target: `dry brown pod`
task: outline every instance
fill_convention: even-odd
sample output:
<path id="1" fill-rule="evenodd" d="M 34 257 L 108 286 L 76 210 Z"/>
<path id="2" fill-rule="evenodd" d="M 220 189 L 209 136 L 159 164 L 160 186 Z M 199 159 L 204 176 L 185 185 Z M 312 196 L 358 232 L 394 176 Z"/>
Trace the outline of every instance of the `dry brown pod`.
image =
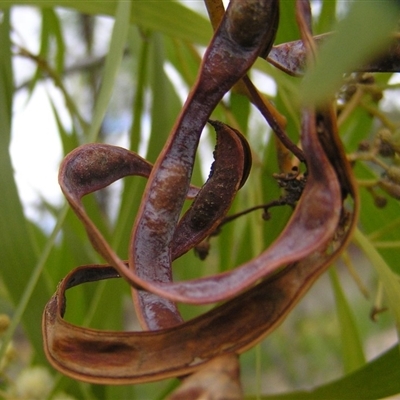
<path id="1" fill-rule="evenodd" d="M 87 266 L 78 268 L 63 280 L 56 293 L 48 304 L 44 313 L 43 326 L 46 353 L 51 363 L 58 369 L 69 376 L 89 382 L 118 384 L 146 382 L 173 376 L 182 376 L 195 371 L 207 361 L 222 354 L 241 353 L 257 343 L 277 326 L 305 293 L 311 285 L 346 245 L 357 220 L 358 202 L 352 181 L 343 180 L 344 173 L 334 173 L 340 176 L 342 189 L 336 195 L 340 200 L 341 215 L 330 238 L 300 260 L 288 265 L 280 272 L 274 275 L 247 291 L 195 319 L 162 330 L 142 332 L 121 332 L 99 331 L 73 326 L 62 318 L 66 308 L 65 291 L 70 287 L 90 281 L 119 277 L 118 271 L 109 266 Z M 305 146 L 309 142 L 316 144 L 316 119 L 313 113 L 305 112 L 303 139 Z M 332 138 L 329 151 L 335 151 L 338 156 L 337 164 L 345 171 L 350 170 L 341 148 L 336 148 L 335 132 L 325 132 Z M 348 195 L 354 197 L 353 209 L 346 209 L 341 205 Z M 322 155 L 325 151 L 319 146 L 319 151 Z M 329 163 L 325 157 L 325 166 L 329 167 Z M 325 179 L 322 173 L 321 180 Z"/>
<path id="2" fill-rule="evenodd" d="M 68 376 L 88 382 L 104 384 L 140 383 L 196 373 L 190 381 L 188 390 L 203 391 L 211 369 L 216 367 L 223 377 L 228 376 L 227 387 L 235 386 L 236 373 L 225 374 L 225 362 L 255 345 L 278 326 L 314 282 L 347 245 L 357 220 L 358 200 L 350 168 L 339 139 L 332 108 L 328 106 L 316 112 L 312 109 L 302 110 L 301 141 L 308 172 L 307 184 L 288 224 L 276 241 L 260 255 L 247 263 L 226 273 L 184 282 L 172 282 L 172 260 L 197 244 L 219 224 L 247 174 L 247 146 L 239 134 L 225 125 L 218 125 L 221 130 L 213 174 L 201 190 L 193 190 L 198 194 L 191 208 L 179 223 L 183 200 L 192 192 L 189 185 L 199 136 L 211 112 L 221 97 L 250 68 L 256 57 L 272 44 L 276 23 L 278 2 L 233 0 L 206 53 L 198 80 L 176 123 L 168 141 L 153 168 L 144 160 L 123 149 L 105 145 L 90 145 L 75 152 L 66 158 L 60 172 L 60 183 L 69 202 L 83 223 L 94 246 L 110 265 L 88 265 L 77 268 L 64 278 L 46 307 L 43 316 L 43 330 L 46 355 L 53 366 Z M 137 332 L 100 331 L 76 326 L 65 320 L 66 290 L 83 283 L 123 276 L 130 283 L 138 315 L 145 331 Z M 118 257 L 86 214 L 81 201 L 83 196 L 129 174 L 150 176 L 133 232 L 128 263 Z M 224 301 L 212 310 L 189 321 L 183 321 L 176 306 L 177 300 L 197 304 Z M 249 30 L 249 34 L 238 32 L 231 22 L 233 17 L 246 27 L 253 12 L 257 24 L 271 23 L 264 31 L 259 27 Z M 227 174 L 234 176 L 233 182 L 226 183 Z M 257 4 L 270 11 L 260 13 Z M 244 14 L 246 21 L 239 21 Z"/>

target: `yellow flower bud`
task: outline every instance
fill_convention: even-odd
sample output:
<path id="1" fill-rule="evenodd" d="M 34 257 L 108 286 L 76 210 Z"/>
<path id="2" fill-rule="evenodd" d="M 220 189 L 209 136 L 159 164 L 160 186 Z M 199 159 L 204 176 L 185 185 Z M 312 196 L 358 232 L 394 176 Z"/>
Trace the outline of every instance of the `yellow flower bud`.
<path id="1" fill-rule="evenodd" d="M 19 398 L 34 400 L 42 400 L 47 398 L 51 391 L 54 383 L 53 378 L 49 371 L 44 367 L 38 366 L 28 368 L 22 371 L 16 379 L 15 384 L 15 395 Z"/>
<path id="2" fill-rule="evenodd" d="M 6 314 L 0 314 L 0 335 L 4 333 L 8 328 L 10 324 L 10 319 L 8 315 Z"/>

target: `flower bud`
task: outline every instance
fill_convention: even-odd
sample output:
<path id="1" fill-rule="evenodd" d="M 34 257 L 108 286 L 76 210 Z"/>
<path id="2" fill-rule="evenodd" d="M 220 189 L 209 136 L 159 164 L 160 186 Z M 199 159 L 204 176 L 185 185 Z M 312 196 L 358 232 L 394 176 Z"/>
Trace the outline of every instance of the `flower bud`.
<path id="1" fill-rule="evenodd" d="M 2 335 L 8 328 L 10 324 L 10 319 L 8 315 L 6 314 L 0 314 L 0 335 Z"/>
<path id="2" fill-rule="evenodd" d="M 400 185 L 397 183 L 385 178 L 384 178 L 380 180 L 379 179 L 378 186 L 392 197 L 398 200 L 400 200 Z"/>

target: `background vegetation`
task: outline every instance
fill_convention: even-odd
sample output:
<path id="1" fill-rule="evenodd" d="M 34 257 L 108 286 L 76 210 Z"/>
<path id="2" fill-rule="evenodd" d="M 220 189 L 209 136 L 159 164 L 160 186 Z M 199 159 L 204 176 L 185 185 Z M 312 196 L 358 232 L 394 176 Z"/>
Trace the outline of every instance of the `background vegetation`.
<path id="1" fill-rule="evenodd" d="M 115 387 L 83 384 L 57 374 L 47 363 L 42 349 L 41 313 L 61 278 L 77 265 L 102 262 L 92 249 L 81 225 L 59 195 L 49 199 L 40 189 L 29 203 L 25 197 L 9 147 L 17 135 L 24 139 L 13 154 L 28 150 L 24 144 L 36 138 L 37 146 L 28 149 L 31 157 L 27 161 L 33 168 L 37 160 L 51 160 L 56 151 L 40 140 L 44 121 L 38 119 L 28 132 L 16 132 L 14 118 L 33 102 L 35 92 L 45 88 L 55 126 L 51 135 L 58 139 L 63 156 L 82 143 L 99 141 L 126 146 L 153 162 L 160 151 L 187 94 L 195 79 L 202 53 L 213 33 L 202 2 L 152 1 L 0 1 L 0 309 L 1 349 L 0 398 L 153 399 L 162 398 L 179 383 L 176 379 L 144 385 Z M 396 143 L 399 128 L 398 79 L 396 74 L 384 73 L 361 79 L 361 75 L 347 75 L 342 82 L 342 73 L 380 46 L 387 31 L 377 29 L 382 26 L 392 27 L 363 2 L 314 1 L 315 33 L 331 31 L 340 20 L 338 39 L 323 54 L 322 72 L 307 76 L 309 82 L 307 96 L 317 96 L 325 90 L 337 89 L 339 106 L 347 110 L 340 120 L 340 132 L 348 153 L 356 159 L 360 142 L 371 149 L 384 128 L 391 132 L 393 153 L 377 162 L 355 161 L 355 173 L 360 182 L 361 212 L 359 227 L 352 244 L 339 261 L 314 287 L 281 327 L 259 345 L 241 357 L 243 385 L 248 398 L 382 398 L 400 393 L 400 363 L 396 327 L 400 327 L 399 253 L 400 241 L 400 206 L 394 191 L 364 188 L 397 162 Z M 236 266 L 260 253 L 280 232 L 290 213 L 290 208 L 272 209 L 272 220 L 265 222 L 257 212 L 224 227 L 222 234 L 213 240 L 210 256 L 202 262 L 191 253 L 177 260 L 174 266 L 177 280 L 212 273 Z M 238 127 L 248 138 L 254 153 L 254 163 L 250 178 L 235 202 L 232 212 L 275 199 L 281 195 L 272 174 L 278 171 L 275 149 L 269 128 L 245 97 L 231 92 L 214 112 L 213 117 Z M 69 290 L 68 320 L 81 325 L 105 329 L 137 329 L 128 286 L 123 282 L 110 281 Z M 92 217 L 121 256 L 125 257 L 131 228 L 144 186 L 142 178 L 132 178 L 85 200 Z M 277 108 L 288 120 L 288 132 L 295 142 L 299 138 L 299 117 L 294 98 L 298 97 L 301 80 L 284 74 L 260 59 L 251 72 L 257 87 L 273 100 Z M 299 39 L 292 0 L 281 1 L 281 20 L 276 43 Z M 213 149 L 213 137 L 206 131 L 200 147 L 194 183 L 201 184 L 207 176 Z M 37 43 L 33 47 L 20 22 L 25 12 L 38 21 Z M 181 307 L 188 319 L 202 312 L 206 307 Z M 22 96 L 24 106 L 16 112 L 16 96 Z M 349 107 L 355 90 L 359 100 Z M 333 84 L 324 89 L 322 82 Z M 278 397 L 277 392 L 290 393 Z"/>

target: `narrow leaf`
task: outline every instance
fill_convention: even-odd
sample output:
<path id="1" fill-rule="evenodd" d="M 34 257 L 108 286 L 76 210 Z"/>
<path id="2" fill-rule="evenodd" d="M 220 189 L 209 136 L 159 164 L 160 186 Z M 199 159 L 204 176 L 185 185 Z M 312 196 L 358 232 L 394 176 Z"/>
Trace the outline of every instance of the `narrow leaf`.
<path id="1" fill-rule="evenodd" d="M 330 273 L 331 282 L 335 296 L 338 319 L 340 327 L 340 331 L 342 350 L 342 356 L 344 364 L 344 372 L 349 373 L 361 367 L 365 364 L 365 359 L 359 334 L 357 329 L 356 322 L 340 285 L 336 270 L 331 268 Z"/>
<path id="2" fill-rule="evenodd" d="M 398 275 L 394 273 L 370 241 L 359 229 L 355 231 L 354 239 L 356 243 L 370 260 L 376 271 L 383 285 L 387 301 L 390 309 L 395 319 L 397 328 L 398 335 L 400 335 L 400 280 Z"/>
<path id="3" fill-rule="evenodd" d="M 380 2 L 370 1 L 358 1 L 352 2 L 351 7 L 347 15 L 338 25 L 336 29 L 336 34 L 329 38 L 322 47 L 317 57 L 316 65 L 306 73 L 300 93 L 302 104 L 318 104 L 332 97 L 341 84 L 344 73 L 353 71 L 359 66 L 372 59 L 388 46 L 391 33 L 395 30 L 399 12 L 395 2 L 385 0 Z"/>
<path id="4" fill-rule="evenodd" d="M 122 60 L 128 33 L 131 1 L 119 0 L 116 12 L 114 25 L 108 53 L 106 58 L 102 82 L 96 103 L 93 118 L 87 136 L 89 142 L 95 142 L 105 115 L 115 84 L 115 80 Z"/>
<path id="5" fill-rule="evenodd" d="M 400 355 L 398 346 L 395 346 L 375 359 L 371 361 L 362 368 L 337 380 L 307 391 L 299 391 L 282 394 L 268 395 L 256 398 L 263 400 L 338 400 L 336 399 L 347 400 L 362 399 L 367 400 L 382 399 L 400 393 Z M 255 396 L 247 396 L 246 400 L 256 400 Z"/>
<path id="6" fill-rule="evenodd" d="M 33 272 L 36 260 L 38 256 L 33 242 L 30 229 L 24 215 L 14 178 L 14 171 L 9 151 L 11 136 L 11 129 L 13 93 L 13 78 L 11 65 L 10 16 L 8 11 L 4 11 L 0 23 L 0 46 L 1 50 L 0 65 L 0 186 L 1 193 L 0 200 L 0 275 L 15 307 L 20 304 L 19 311 L 13 318 L 13 327 L 9 330 L 7 339 L 2 341 L 1 353 L 4 354 L 6 346 L 6 341 L 10 339 L 11 334 L 16 325 L 22 321 L 27 334 L 37 352 L 38 358 L 43 358 L 41 351 L 41 337 L 40 328 L 41 308 L 46 302 L 46 298 L 50 292 L 43 278 Z M 31 294 L 35 300 L 35 304 L 26 313 L 26 306 Z M 32 277 L 33 282 L 30 288 L 29 296 L 25 297 L 26 286 Z M 20 303 L 23 297 L 24 301 Z"/>
<path id="7" fill-rule="evenodd" d="M 129 1 L 131 7 L 131 11 L 128 15 L 131 23 L 139 25 L 142 29 L 161 32 L 167 35 L 203 45 L 207 44 L 211 36 L 212 31 L 209 23 L 207 19 L 176 1 L 172 0 L 164 0 L 160 1 Z M 97 15 L 102 14 L 115 17 L 119 1 L 91 1 L 69 0 L 19 0 L 11 2 L 3 2 L 2 6 L 8 7 L 12 5 L 20 4 L 41 7 L 60 7 L 71 8 L 83 13 Z"/>

